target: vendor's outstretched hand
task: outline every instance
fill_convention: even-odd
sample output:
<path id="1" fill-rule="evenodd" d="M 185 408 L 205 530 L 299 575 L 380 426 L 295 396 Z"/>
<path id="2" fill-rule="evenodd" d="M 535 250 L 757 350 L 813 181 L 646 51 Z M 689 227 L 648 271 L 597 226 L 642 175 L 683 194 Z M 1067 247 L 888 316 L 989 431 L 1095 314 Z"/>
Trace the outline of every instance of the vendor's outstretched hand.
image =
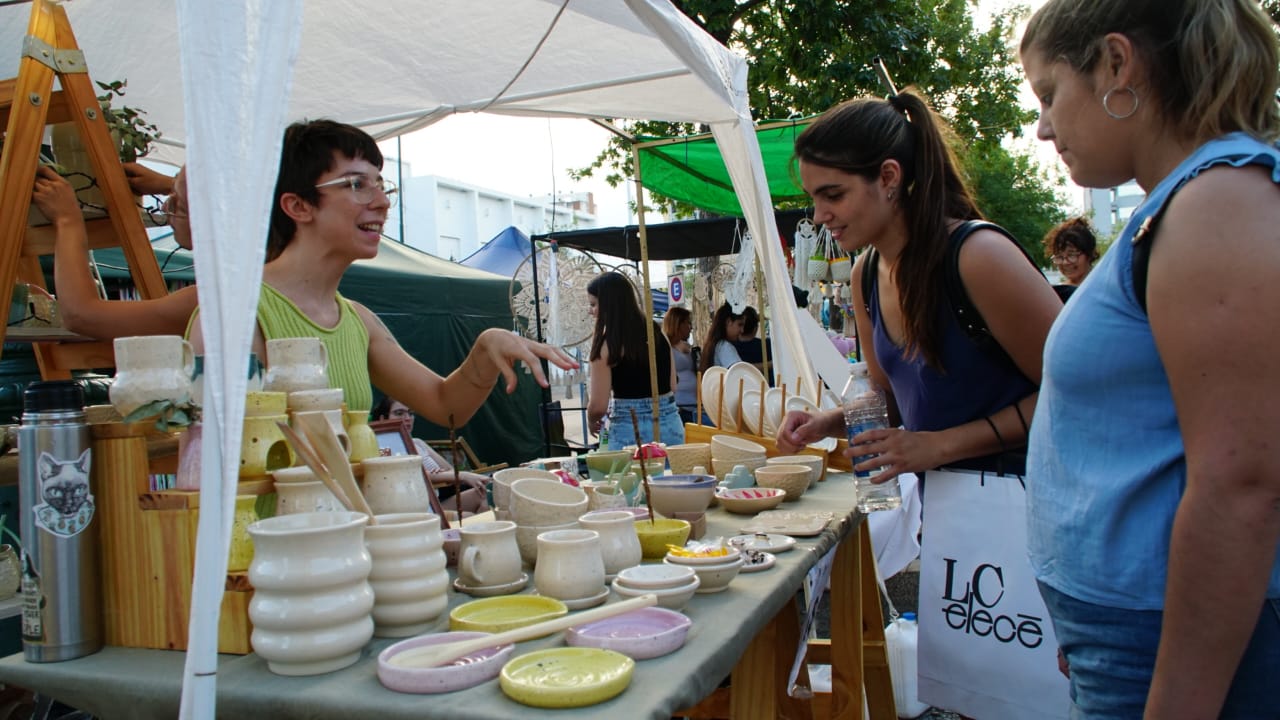
<path id="1" fill-rule="evenodd" d="M 561 369 L 577 369 L 580 365 L 560 348 L 528 339 L 506 330 L 492 328 L 483 332 L 478 338 L 473 352 L 478 353 L 482 363 L 487 362 L 500 371 L 505 382 L 506 393 L 513 393 L 517 386 L 518 377 L 514 366 L 517 361 L 523 361 L 531 370 L 538 385 L 548 387 L 549 383 L 541 367 L 540 359 L 545 359 Z"/>
<path id="2" fill-rule="evenodd" d="M 838 411 L 814 414 L 803 411 L 790 411 L 783 419 L 775 440 L 778 450 L 784 454 L 797 452 L 809 444 L 823 439 L 834 432 L 832 424 L 833 417 L 838 421 L 843 422 Z"/>
<path id="3" fill-rule="evenodd" d="M 947 460 L 940 447 L 937 433 L 908 431 L 900 428 L 883 428 L 863 431 L 850 439 L 850 446 L 843 454 L 852 460 L 861 456 L 870 455 L 874 457 L 853 466 L 854 471 L 884 471 L 870 478 L 872 484 L 886 481 L 902 473 L 923 471 L 943 465 Z"/>
<path id="4" fill-rule="evenodd" d="M 139 163 L 133 162 L 125 162 L 123 167 L 127 180 L 133 192 L 140 194 L 155 195 L 167 195 L 172 193 L 174 185 L 174 178 L 159 172 Z"/>
<path id="5" fill-rule="evenodd" d="M 82 218 L 79 202 L 74 190 L 68 181 L 46 165 L 37 168 L 33 187 L 32 202 L 50 221 L 56 223 L 61 219 Z"/>

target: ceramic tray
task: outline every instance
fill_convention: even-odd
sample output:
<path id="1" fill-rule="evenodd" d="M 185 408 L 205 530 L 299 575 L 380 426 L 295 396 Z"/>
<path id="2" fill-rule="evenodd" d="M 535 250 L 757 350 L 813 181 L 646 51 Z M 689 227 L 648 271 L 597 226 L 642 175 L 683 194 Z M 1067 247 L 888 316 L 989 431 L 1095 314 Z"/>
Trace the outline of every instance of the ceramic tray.
<path id="1" fill-rule="evenodd" d="M 637 660 L 663 656 L 683 646 L 692 621 L 681 613 L 658 607 L 649 607 L 570 628 L 564 632 L 566 644 L 578 647 L 590 647 L 613 650 Z"/>
<path id="2" fill-rule="evenodd" d="M 516 701 L 531 706 L 547 708 L 565 708 L 586 706 L 605 701 L 621 693 L 629 685 L 636 662 L 621 653 L 596 648 L 564 647 L 531 652 L 513 659 L 504 666 L 500 675 L 500 686 L 503 692 Z"/>
<path id="3" fill-rule="evenodd" d="M 568 609 L 564 603 L 552 598 L 534 595 L 516 595 L 488 598 L 465 603 L 454 608 L 449 617 L 450 629 L 456 631 L 474 631 L 496 633 L 532 624 L 567 614 Z"/>
<path id="4" fill-rule="evenodd" d="M 741 527 L 742 532 L 757 533 L 775 533 L 801 537 L 818 535 L 826 528 L 835 515 L 830 511 L 807 511 L 771 510 L 761 512 Z"/>

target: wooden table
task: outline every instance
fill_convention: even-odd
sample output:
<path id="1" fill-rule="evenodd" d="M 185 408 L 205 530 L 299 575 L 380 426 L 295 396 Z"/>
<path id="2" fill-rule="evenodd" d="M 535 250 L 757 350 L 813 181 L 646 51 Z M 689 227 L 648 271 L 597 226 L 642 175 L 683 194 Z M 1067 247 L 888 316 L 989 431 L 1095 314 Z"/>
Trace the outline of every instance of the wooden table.
<path id="1" fill-rule="evenodd" d="M 861 717 L 863 681 L 865 677 L 873 719 L 895 717 L 883 642 L 883 628 L 865 522 L 853 509 L 852 477 L 834 474 L 786 509 L 831 510 L 837 517 L 817 538 L 801 538 L 795 551 L 779 554 L 772 570 L 738 576 L 727 592 L 695 596 L 685 611 L 694 621 L 686 646 L 668 656 L 639 662 L 630 688 L 613 700 L 583 709 L 546 711 L 523 707 L 504 697 L 496 681 L 448 695 L 424 696 L 395 693 L 382 687 L 376 679 L 376 655 L 393 641 L 378 638 L 368 644 L 359 663 L 338 672 L 313 677 L 289 678 L 273 675 L 257 655 L 220 657 L 217 710 L 224 717 L 319 718 L 504 718 L 509 717 L 664 718 L 680 714 L 702 717 L 760 718 Z M 184 657 L 179 652 L 110 647 L 94 655 L 62 663 L 28 664 L 20 654 L 0 659 L 0 681 L 28 688 L 104 718 L 176 718 Z M 831 584 L 831 641 L 810 642 L 809 661 L 832 664 L 833 693 L 809 699 L 789 698 L 784 685 L 800 638 L 795 598 L 809 569 L 834 548 L 836 555 Z M 734 534 L 748 518 L 714 509 L 707 514 L 709 536 Z M 518 653 L 563 644 L 559 634 L 520 645 Z M 727 690 L 717 688 L 730 671 L 733 679 Z M 450 606 L 470 600 L 467 596 L 452 596 Z"/>

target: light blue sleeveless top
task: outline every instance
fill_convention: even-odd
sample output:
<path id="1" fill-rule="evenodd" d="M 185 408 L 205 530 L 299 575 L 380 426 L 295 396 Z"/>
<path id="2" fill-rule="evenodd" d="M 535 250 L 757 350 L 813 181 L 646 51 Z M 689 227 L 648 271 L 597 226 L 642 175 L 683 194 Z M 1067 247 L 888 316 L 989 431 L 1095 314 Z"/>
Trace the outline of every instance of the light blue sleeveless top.
<path id="1" fill-rule="evenodd" d="M 1153 216 L 1179 187 L 1213 165 L 1260 165 L 1270 168 L 1273 181 L 1280 183 L 1280 149 L 1237 132 L 1204 144 L 1167 176 L 1135 211 L 1119 238 L 1060 313 L 1046 341 L 1043 380 L 1031 433 L 1027 470 L 1029 555 L 1038 578 L 1055 589 L 1086 602 L 1125 609 L 1156 610 L 1163 608 L 1172 522 L 1186 483 L 1185 454 L 1167 375 L 1157 353 L 1148 318 L 1137 302 L 1132 281 L 1133 237 L 1146 218 Z M 1272 569 L 1267 597 L 1280 597 L 1280 555 Z"/>

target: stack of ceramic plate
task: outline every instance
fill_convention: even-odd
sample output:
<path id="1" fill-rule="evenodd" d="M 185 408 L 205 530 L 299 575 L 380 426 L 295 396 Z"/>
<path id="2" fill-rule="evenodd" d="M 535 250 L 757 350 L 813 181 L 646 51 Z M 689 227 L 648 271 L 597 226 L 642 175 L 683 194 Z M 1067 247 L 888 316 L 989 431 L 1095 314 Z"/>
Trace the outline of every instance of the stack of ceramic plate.
<path id="1" fill-rule="evenodd" d="M 713 556 L 668 553 L 663 562 L 669 566 L 689 568 L 693 570 L 700 583 L 697 593 L 716 593 L 727 589 L 730 583 L 739 573 L 744 563 L 741 552 L 735 548 L 726 554 Z"/>
<path id="2" fill-rule="evenodd" d="M 658 605 L 673 610 L 678 610 L 684 607 L 700 586 L 700 580 L 692 567 L 664 565 L 640 565 L 620 571 L 612 586 L 615 592 L 624 597 L 634 597 L 650 593 L 657 596 Z"/>

